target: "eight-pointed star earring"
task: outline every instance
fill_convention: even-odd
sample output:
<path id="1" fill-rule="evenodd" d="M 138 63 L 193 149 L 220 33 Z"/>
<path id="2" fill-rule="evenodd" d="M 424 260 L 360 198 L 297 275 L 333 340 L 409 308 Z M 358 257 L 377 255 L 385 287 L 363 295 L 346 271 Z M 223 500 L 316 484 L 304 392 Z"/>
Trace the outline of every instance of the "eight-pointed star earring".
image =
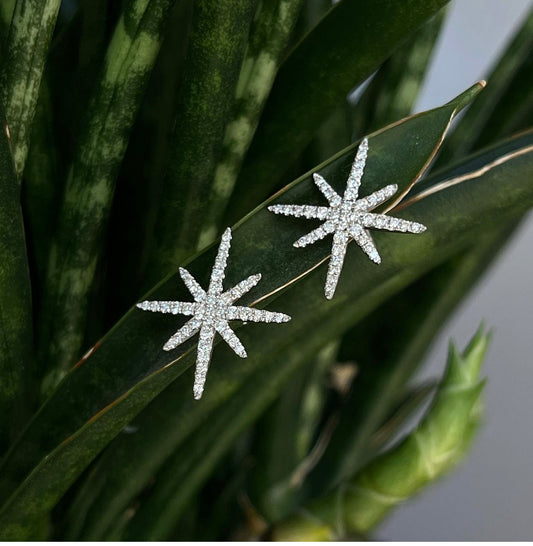
<path id="1" fill-rule="evenodd" d="M 239 357 L 246 358 L 247 352 L 227 322 L 234 320 L 249 322 L 283 323 L 292 319 L 288 315 L 244 306 L 233 305 L 233 303 L 252 289 L 262 279 L 260 274 L 252 275 L 228 290 L 223 291 L 223 282 L 231 241 L 231 231 L 228 227 L 222 237 L 212 271 L 208 290 L 204 291 L 190 273 L 184 268 L 179 269 L 182 280 L 193 297 L 194 302 L 168 301 L 144 301 L 136 305 L 142 310 L 155 312 L 186 315 L 193 317 L 169 339 L 162 348 L 167 351 L 172 350 L 199 332 L 195 377 L 193 391 L 195 399 L 201 399 L 212 352 L 215 335 L 217 331 Z"/>
<path id="2" fill-rule="evenodd" d="M 368 141 L 365 137 L 361 143 L 352 166 L 345 191 L 342 197 L 331 187 L 321 175 L 314 173 L 313 177 L 316 185 L 329 202 L 329 206 L 293 205 L 275 205 L 267 207 L 271 212 L 288 216 L 301 217 L 324 221 L 321 225 L 296 241 L 294 247 L 305 247 L 333 233 L 333 243 L 325 287 L 326 298 L 331 299 L 334 295 L 343 265 L 347 246 L 352 238 L 375 264 L 381 263 L 381 259 L 367 228 L 419 234 L 425 231 L 426 227 L 419 223 L 370 212 L 393 196 L 399 188 L 396 184 L 388 185 L 364 198 L 357 199 L 368 152 Z"/>

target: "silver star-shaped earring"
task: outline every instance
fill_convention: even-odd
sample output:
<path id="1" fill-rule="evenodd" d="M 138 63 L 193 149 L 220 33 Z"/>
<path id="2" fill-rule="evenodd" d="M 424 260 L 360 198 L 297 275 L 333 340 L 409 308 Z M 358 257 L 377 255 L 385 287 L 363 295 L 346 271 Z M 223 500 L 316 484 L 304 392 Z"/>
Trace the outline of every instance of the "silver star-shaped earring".
<path id="1" fill-rule="evenodd" d="M 194 302 L 167 301 L 144 301 L 136 305 L 142 310 L 155 312 L 186 315 L 193 317 L 169 339 L 162 348 L 167 351 L 172 350 L 199 332 L 195 377 L 193 391 L 195 399 L 200 399 L 203 392 L 216 333 L 217 331 L 237 355 L 243 358 L 247 356 L 246 350 L 227 322 L 237 320 L 248 322 L 283 323 L 291 319 L 289 315 L 249 307 L 232 305 L 233 303 L 252 289 L 262 279 L 260 274 L 252 275 L 223 293 L 223 282 L 231 241 L 231 229 L 227 228 L 222 237 L 211 276 L 207 292 L 203 290 L 191 274 L 184 268 L 179 269 L 180 276 L 194 299 Z"/>
<path id="2" fill-rule="evenodd" d="M 301 248 L 320 240 L 333 233 L 333 243 L 325 287 L 325 295 L 328 300 L 333 297 L 342 269 L 347 246 L 352 238 L 375 264 L 381 263 L 381 258 L 367 229 L 370 228 L 397 232 L 422 233 L 427 228 L 419 223 L 370 212 L 393 196 L 399 188 L 396 184 L 388 185 L 364 198 L 357 199 L 368 152 L 368 141 L 365 137 L 360 144 L 347 182 L 347 186 L 343 197 L 336 193 L 321 175 L 314 173 L 313 178 L 316 185 L 329 202 L 329 206 L 293 205 L 274 205 L 267 208 L 272 212 L 283 215 L 323 220 L 323 224 L 294 242 L 294 247 Z"/>

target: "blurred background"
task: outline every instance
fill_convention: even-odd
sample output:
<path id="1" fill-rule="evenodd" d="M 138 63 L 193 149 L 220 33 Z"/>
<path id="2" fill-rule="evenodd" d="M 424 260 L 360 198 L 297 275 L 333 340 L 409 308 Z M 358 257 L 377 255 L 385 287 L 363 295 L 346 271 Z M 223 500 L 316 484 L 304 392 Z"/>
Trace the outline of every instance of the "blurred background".
<path id="1" fill-rule="evenodd" d="M 453 337 L 461 348 L 466 344 L 482 318 L 493 331 L 493 338 L 485 366 L 485 373 L 489 379 L 486 394 L 486 417 L 484 426 L 467 460 L 449 476 L 393 513 L 380 528 L 376 538 L 400 540 L 529 540 L 533 537 L 533 519 L 531 515 L 533 503 L 533 434 L 531 424 L 533 416 L 533 286 L 533 218 L 531 214 L 518 233 L 502 253 L 498 261 L 458 310 L 441 335 L 430 354 L 422 375 L 435 377 L 440 374 L 446 357 L 448 340 Z M 453 0 L 433 58 L 429 73 L 415 111 L 432 108 L 454 97 L 477 80 L 485 77 L 498 53 L 515 31 L 523 17 L 533 4 L 533 0 Z"/>

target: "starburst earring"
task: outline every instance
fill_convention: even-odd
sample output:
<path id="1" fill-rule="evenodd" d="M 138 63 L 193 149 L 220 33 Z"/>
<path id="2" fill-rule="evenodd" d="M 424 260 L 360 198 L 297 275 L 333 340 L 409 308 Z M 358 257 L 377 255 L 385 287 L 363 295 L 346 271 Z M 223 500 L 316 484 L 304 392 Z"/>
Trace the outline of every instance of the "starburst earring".
<path id="1" fill-rule="evenodd" d="M 325 295 L 328 300 L 333 297 L 342 269 L 347 246 L 352 238 L 375 264 L 381 263 L 381 259 L 367 228 L 398 232 L 423 233 L 427 228 L 419 223 L 370 212 L 393 196 L 399 188 L 396 184 L 388 185 L 364 198 L 357 199 L 368 152 L 368 141 L 365 137 L 361 143 L 352 166 L 343 198 L 336 192 L 319 173 L 312 174 L 315 184 L 328 201 L 330 206 L 292 205 L 271 205 L 267 209 L 276 214 L 322 220 L 323 224 L 296 241 L 293 246 L 301 248 L 322 239 L 328 235 L 333 233 L 333 243 L 325 286 Z"/>
<path id="2" fill-rule="evenodd" d="M 291 317 L 285 314 L 232 304 L 252 289 L 262 279 L 260 274 L 252 275 L 223 293 L 223 282 L 231 241 L 231 229 L 227 228 L 222 237 L 211 275 L 208 290 L 204 291 L 190 273 L 184 268 L 179 269 L 180 276 L 193 297 L 194 302 L 168 301 L 144 301 L 136 305 L 142 310 L 155 312 L 186 315 L 193 317 L 169 339 L 162 348 L 167 351 L 172 350 L 199 332 L 195 376 L 193 391 L 195 400 L 201 399 L 212 352 L 214 339 L 217 331 L 238 356 L 244 358 L 248 355 L 243 345 L 227 322 L 234 320 L 249 322 L 281 323 L 289 321 Z"/>

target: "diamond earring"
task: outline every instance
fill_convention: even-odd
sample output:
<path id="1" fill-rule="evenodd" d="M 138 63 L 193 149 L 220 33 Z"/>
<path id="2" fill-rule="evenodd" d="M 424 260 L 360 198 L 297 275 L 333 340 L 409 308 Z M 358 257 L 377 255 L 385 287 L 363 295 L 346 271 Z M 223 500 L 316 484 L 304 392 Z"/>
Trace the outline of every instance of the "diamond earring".
<path id="1" fill-rule="evenodd" d="M 374 263 L 381 264 L 381 259 L 367 228 L 398 232 L 423 233 L 427 228 L 419 223 L 370 212 L 393 196 L 399 188 L 396 184 L 388 185 L 364 198 L 357 199 L 368 152 L 368 141 L 365 137 L 359 147 L 347 183 L 346 190 L 341 198 L 320 174 L 314 173 L 313 178 L 316 185 L 329 202 L 329 206 L 293 205 L 275 205 L 267 207 L 271 212 L 288 216 L 301 217 L 324 221 L 320 226 L 294 242 L 296 248 L 301 248 L 320 240 L 333 233 L 333 243 L 325 287 L 325 295 L 327 299 L 333 298 L 342 268 L 348 243 L 353 239 Z"/>
<path id="2" fill-rule="evenodd" d="M 231 231 L 228 227 L 222 237 L 211 275 L 208 290 L 204 291 L 190 273 L 184 268 L 179 269 L 180 276 L 193 297 L 194 302 L 168 301 L 144 301 L 136 305 L 142 310 L 155 312 L 186 315 L 193 317 L 169 339 L 162 348 L 167 351 L 172 350 L 199 332 L 194 386 L 193 391 L 195 400 L 201 398 L 211 357 L 215 335 L 217 331 L 237 355 L 243 358 L 247 356 L 246 350 L 227 322 L 234 320 L 249 322 L 282 323 L 292 319 L 288 315 L 244 306 L 233 305 L 233 303 L 252 289 L 262 279 L 260 274 L 252 275 L 228 290 L 223 291 L 223 282 L 231 241 Z"/>

